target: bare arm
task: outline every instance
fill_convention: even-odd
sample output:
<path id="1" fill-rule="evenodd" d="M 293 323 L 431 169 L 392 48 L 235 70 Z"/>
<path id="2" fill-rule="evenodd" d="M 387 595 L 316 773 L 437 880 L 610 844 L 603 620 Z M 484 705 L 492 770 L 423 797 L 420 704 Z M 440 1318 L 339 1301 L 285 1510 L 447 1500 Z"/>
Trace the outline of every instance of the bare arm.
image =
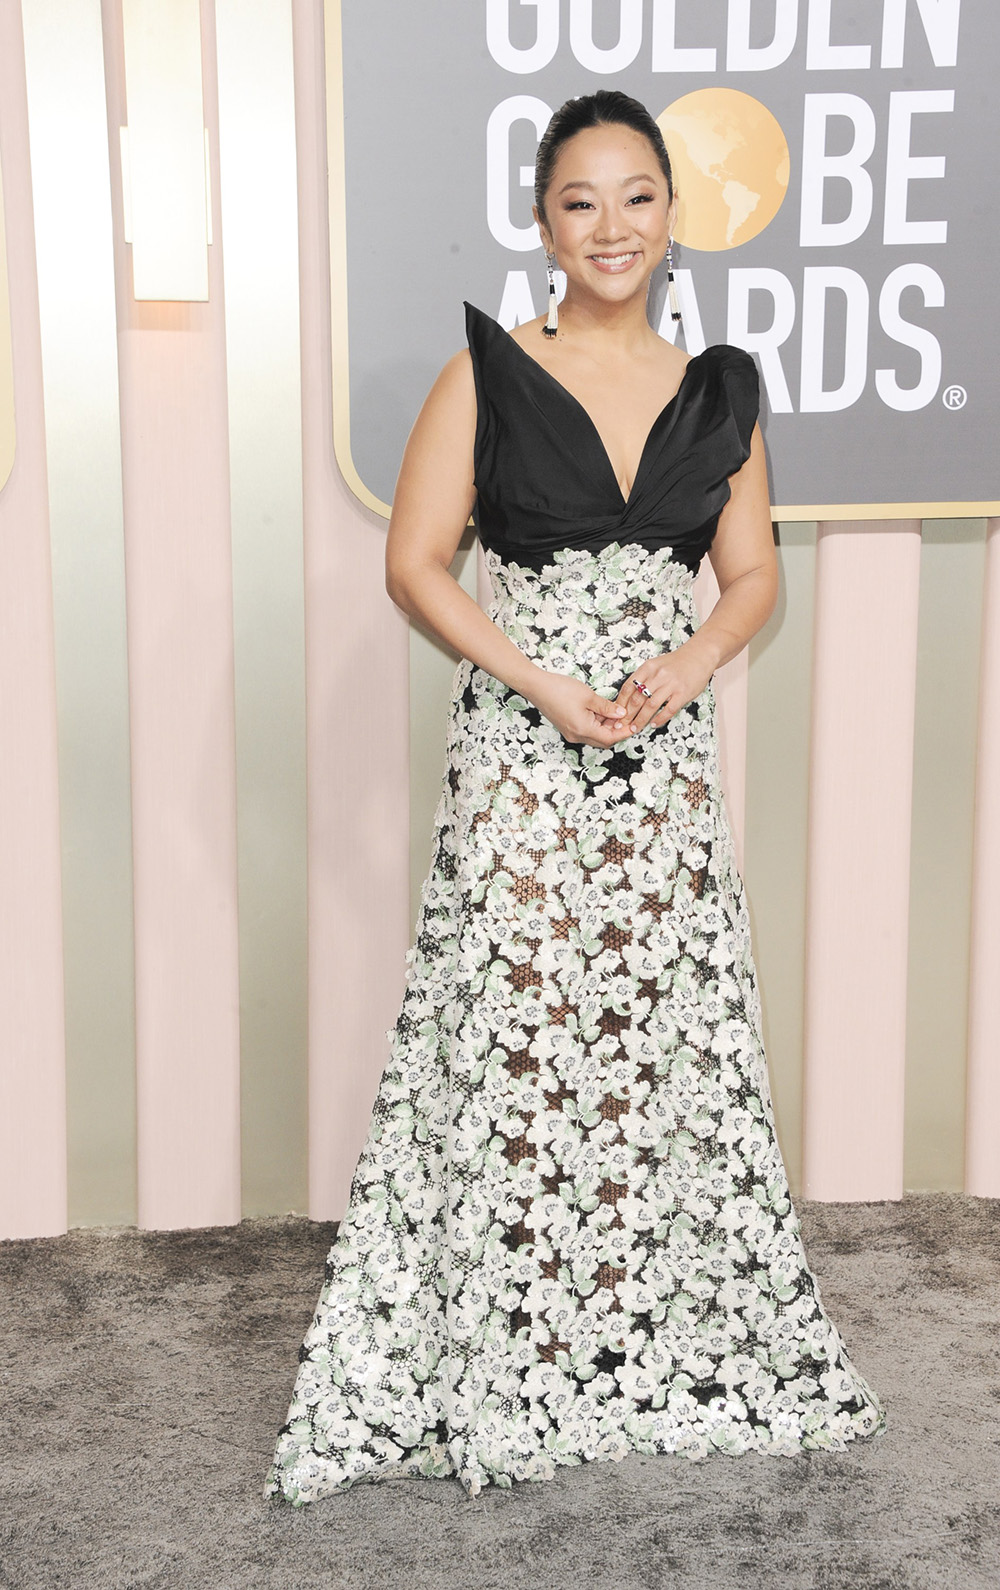
<path id="1" fill-rule="evenodd" d="M 713 671 L 736 656 L 771 615 L 777 598 L 778 578 L 763 442 L 759 426 L 755 425 L 752 435 L 750 458 L 731 479 L 731 497 L 721 514 L 713 542 L 708 554 L 720 588 L 720 598 L 689 644 L 710 660 Z"/>
<path id="2" fill-rule="evenodd" d="M 636 666 L 652 696 L 648 700 L 634 687 L 630 676 L 617 698 L 627 707 L 627 721 L 636 731 L 650 722 L 661 725 L 702 692 L 715 670 L 738 654 L 769 617 L 777 599 L 778 580 L 763 443 L 759 427 L 755 425 L 751 440 L 750 457 L 730 479 L 731 495 L 721 514 L 709 554 L 721 594 L 709 616 L 680 648 Z"/>
<path id="3" fill-rule="evenodd" d="M 580 681 L 545 671 L 530 659 L 490 619 L 448 571 L 475 501 L 473 465 L 477 408 L 471 357 L 465 349 L 448 361 L 426 399 L 407 442 L 395 492 L 386 545 L 386 588 L 394 603 L 420 619 L 457 652 L 483 668 L 538 707 L 568 739 L 604 746 L 626 738 L 613 704 Z"/>

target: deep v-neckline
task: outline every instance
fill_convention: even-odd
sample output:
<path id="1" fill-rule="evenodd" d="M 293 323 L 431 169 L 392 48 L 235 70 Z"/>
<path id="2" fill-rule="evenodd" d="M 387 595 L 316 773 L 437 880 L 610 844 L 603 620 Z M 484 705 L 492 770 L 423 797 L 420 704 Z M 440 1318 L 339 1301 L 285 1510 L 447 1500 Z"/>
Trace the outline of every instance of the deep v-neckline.
<path id="1" fill-rule="evenodd" d="M 692 367 L 704 354 L 692 355 L 685 366 L 677 389 L 652 421 L 642 447 L 628 494 L 624 492 L 606 445 L 594 419 L 581 400 L 544 365 L 530 354 L 498 322 L 494 322 L 505 338 L 519 354 L 546 377 L 570 402 L 584 418 L 597 442 L 608 472 L 621 499 L 621 512 L 625 512 L 634 500 L 652 440 L 661 422 L 680 397 Z"/>

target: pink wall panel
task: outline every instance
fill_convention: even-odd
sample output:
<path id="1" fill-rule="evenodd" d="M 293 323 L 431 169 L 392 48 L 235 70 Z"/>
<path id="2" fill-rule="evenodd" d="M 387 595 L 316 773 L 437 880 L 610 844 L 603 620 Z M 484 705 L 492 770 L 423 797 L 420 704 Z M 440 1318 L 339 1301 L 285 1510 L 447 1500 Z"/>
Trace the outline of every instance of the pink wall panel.
<path id="1" fill-rule="evenodd" d="M 972 946 L 970 979 L 969 1064 L 967 1083 L 966 1191 L 986 1197 L 1000 1197 L 1000 519 L 989 522 L 981 667 L 974 859 Z"/>
<path id="2" fill-rule="evenodd" d="M 398 1015 L 409 930 L 408 875 L 408 623 L 384 592 L 384 522 L 354 499 L 339 474 L 333 452 L 330 347 L 330 303 L 322 16 L 308 0 L 293 0 L 299 178 L 302 335 L 309 861 L 309 1210 L 314 1219 L 340 1219 L 388 1051 L 384 1033 Z"/>
<path id="3" fill-rule="evenodd" d="M 217 184 L 208 303 L 138 304 L 132 296 L 130 252 L 122 240 L 116 128 L 125 121 L 119 8 L 104 9 L 115 220 L 130 695 L 135 925 L 139 1225 L 150 1229 L 234 1223 L 240 1219 L 239 1062 L 233 634 L 224 314 Z M 212 6 L 202 11 L 205 106 L 214 170 L 219 170 Z"/>
<path id="4" fill-rule="evenodd" d="M 818 527 L 814 651 L 806 954 L 803 1194 L 809 1198 L 836 1200 L 899 1198 L 902 1194 L 904 1078 L 912 758 L 920 552 L 920 521 L 826 523 Z"/>
<path id="5" fill-rule="evenodd" d="M 54 642 L 38 295 L 36 280 L 21 7 L 0 6 L 0 158 L 3 174 L 14 368 L 17 446 L 12 474 L 0 495 L 0 1238 L 54 1235 L 66 1230 L 66 1136 L 62 926 Z"/>

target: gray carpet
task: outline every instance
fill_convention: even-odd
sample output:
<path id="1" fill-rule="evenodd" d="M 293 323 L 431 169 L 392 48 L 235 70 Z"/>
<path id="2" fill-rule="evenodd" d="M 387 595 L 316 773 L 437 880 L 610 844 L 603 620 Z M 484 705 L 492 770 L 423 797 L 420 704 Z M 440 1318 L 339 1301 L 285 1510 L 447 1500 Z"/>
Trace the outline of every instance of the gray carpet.
<path id="1" fill-rule="evenodd" d="M 298 1219 L 245 1222 L 239 1227 L 163 1234 L 76 1230 L 61 1238 L 0 1244 L 0 1349 L 2 1353 L 0 1582 L 4 1587 L 223 1590 L 257 1587 L 351 1590 L 664 1590 L 772 1590 L 975 1590 L 1000 1587 L 1000 1201 L 922 1193 L 896 1203 L 799 1205 L 808 1253 L 824 1299 L 857 1362 L 888 1403 L 889 1428 L 880 1438 L 842 1454 L 715 1456 L 698 1465 L 676 1457 L 642 1457 L 562 1469 L 553 1481 L 524 1483 L 468 1500 L 454 1480 L 395 1479 L 361 1485 L 300 1511 L 260 1495 L 274 1437 L 287 1408 L 298 1350 L 318 1293 L 333 1227 Z"/>

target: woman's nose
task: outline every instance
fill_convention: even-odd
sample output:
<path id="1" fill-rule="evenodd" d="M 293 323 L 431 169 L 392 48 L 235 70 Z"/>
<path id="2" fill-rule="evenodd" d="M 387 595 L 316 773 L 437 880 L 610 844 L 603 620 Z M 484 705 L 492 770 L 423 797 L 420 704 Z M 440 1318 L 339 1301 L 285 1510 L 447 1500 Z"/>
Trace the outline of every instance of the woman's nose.
<path id="1" fill-rule="evenodd" d="M 605 210 L 600 213 L 595 233 L 597 240 L 613 242 L 625 237 L 630 229 L 624 218 L 617 210 Z"/>

